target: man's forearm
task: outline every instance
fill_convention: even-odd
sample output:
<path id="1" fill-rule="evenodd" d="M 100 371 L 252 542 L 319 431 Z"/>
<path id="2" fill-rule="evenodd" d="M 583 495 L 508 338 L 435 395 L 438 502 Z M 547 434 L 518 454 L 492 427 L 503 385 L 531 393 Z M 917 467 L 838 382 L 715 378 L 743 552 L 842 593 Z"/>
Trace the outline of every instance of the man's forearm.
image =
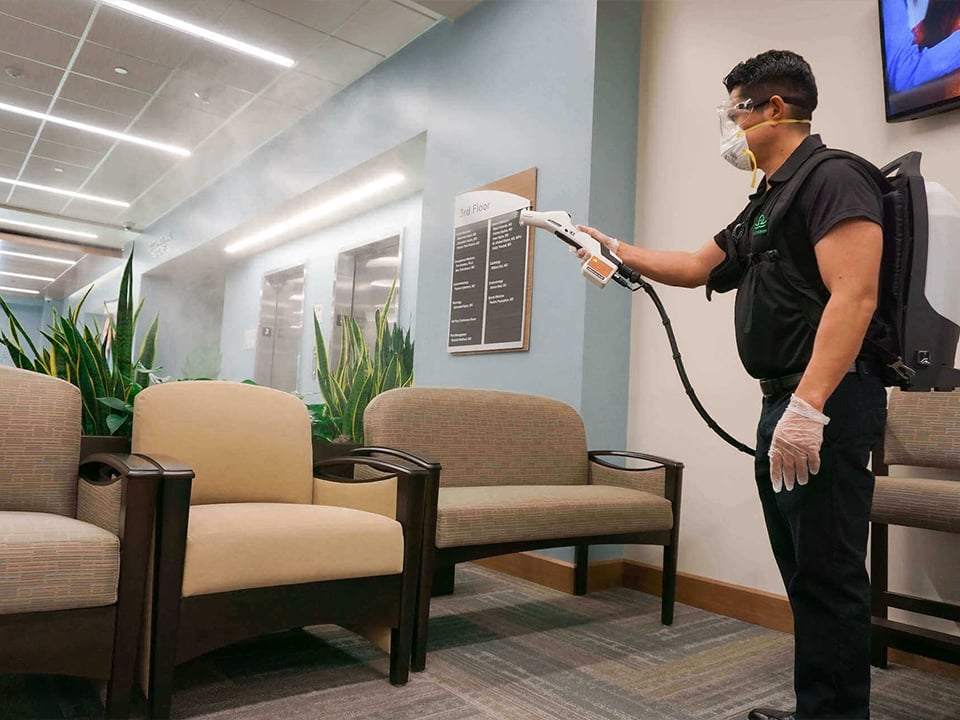
<path id="1" fill-rule="evenodd" d="M 836 388 L 855 360 L 862 346 L 863 340 L 876 306 L 875 300 L 868 298 L 845 298 L 832 296 L 824 309 L 816 335 L 812 356 L 795 393 L 815 408 L 822 411 L 827 400 Z"/>
<path id="2" fill-rule="evenodd" d="M 703 285 L 707 280 L 693 252 L 654 250 L 621 243 L 617 251 L 621 259 L 632 268 L 651 280 L 668 285 L 691 288 Z"/>

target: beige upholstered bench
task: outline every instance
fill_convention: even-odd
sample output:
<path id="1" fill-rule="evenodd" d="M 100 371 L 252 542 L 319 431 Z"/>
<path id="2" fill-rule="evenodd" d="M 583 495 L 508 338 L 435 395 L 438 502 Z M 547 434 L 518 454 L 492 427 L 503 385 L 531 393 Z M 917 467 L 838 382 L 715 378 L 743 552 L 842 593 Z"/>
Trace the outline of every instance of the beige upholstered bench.
<path id="1" fill-rule="evenodd" d="M 389 390 L 369 403 L 364 418 L 366 445 L 408 452 L 434 473 L 435 517 L 429 507 L 425 517 L 424 558 L 412 668 L 420 671 L 425 665 L 427 619 L 431 592 L 452 592 L 455 565 L 460 562 L 526 550 L 567 546 L 575 546 L 575 593 L 586 593 L 588 547 L 592 544 L 652 544 L 664 546 L 662 623 L 672 624 L 676 570 L 682 466 L 680 462 L 627 451 L 588 451 L 583 423 L 578 413 L 566 403 L 537 396 L 489 390 L 420 387 Z"/>

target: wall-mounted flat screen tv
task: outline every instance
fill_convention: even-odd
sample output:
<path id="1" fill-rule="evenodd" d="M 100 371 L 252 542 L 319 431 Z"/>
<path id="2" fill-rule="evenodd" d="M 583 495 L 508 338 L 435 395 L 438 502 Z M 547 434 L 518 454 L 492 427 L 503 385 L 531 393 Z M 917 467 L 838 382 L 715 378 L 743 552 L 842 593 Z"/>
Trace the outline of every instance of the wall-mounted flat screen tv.
<path id="1" fill-rule="evenodd" d="M 960 107 L 960 0 L 879 0 L 886 111 L 887 122 L 895 122 L 912 119 Z"/>

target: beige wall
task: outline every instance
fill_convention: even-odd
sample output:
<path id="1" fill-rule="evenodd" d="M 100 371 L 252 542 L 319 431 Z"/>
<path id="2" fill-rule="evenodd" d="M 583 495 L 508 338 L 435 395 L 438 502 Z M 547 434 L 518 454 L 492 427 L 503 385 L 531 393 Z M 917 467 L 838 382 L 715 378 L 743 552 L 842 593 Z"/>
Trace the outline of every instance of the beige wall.
<path id="1" fill-rule="evenodd" d="M 923 151 L 923 173 L 960 196 L 960 111 L 896 125 L 885 124 L 876 0 L 706 0 L 666 0 L 644 3 L 641 74 L 636 242 L 649 248 L 695 250 L 737 214 L 749 193 L 750 175 L 733 169 L 719 158 L 719 128 L 715 107 L 726 95 L 720 79 L 739 61 L 771 48 L 792 49 L 810 61 L 818 81 L 821 101 L 812 125 L 828 145 L 851 150 L 882 164 L 912 149 Z M 681 531 L 680 571 L 778 593 L 784 592 L 768 546 L 752 477 L 752 460 L 726 445 L 709 430 L 690 404 L 677 377 L 663 328 L 650 300 L 639 292 L 634 300 L 628 446 L 682 459 L 686 464 Z M 702 290 L 658 288 L 674 326 L 689 375 L 703 404 L 725 429 L 747 444 L 753 446 L 761 393 L 739 365 L 732 329 L 732 293 L 707 303 Z M 894 533 L 895 557 L 910 553 L 910 571 L 892 570 L 892 582 L 912 591 L 938 594 L 945 599 L 960 599 L 960 538 L 939 533 Z M 657 554 L 630 547 L 626 556 L 657 563 Z"/>

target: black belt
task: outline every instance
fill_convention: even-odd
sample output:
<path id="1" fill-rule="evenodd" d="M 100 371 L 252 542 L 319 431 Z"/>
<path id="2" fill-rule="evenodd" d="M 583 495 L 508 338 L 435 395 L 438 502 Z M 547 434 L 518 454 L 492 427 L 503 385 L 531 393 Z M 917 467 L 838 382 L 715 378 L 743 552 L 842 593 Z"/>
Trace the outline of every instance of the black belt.
<path id="1" fill-rule="evenodd" d="M 759 380 L 760 387 L 764 397 L 768 397 L 793 390 L 799 385 L 804 373 L 801 372 L 774 378 Z M 875 363 L 869 361 L 857 359 L 847 372 L 849 373 L 858 373 L 861 375 L 871 375 L 878 374 L 878 369 Z"/>

